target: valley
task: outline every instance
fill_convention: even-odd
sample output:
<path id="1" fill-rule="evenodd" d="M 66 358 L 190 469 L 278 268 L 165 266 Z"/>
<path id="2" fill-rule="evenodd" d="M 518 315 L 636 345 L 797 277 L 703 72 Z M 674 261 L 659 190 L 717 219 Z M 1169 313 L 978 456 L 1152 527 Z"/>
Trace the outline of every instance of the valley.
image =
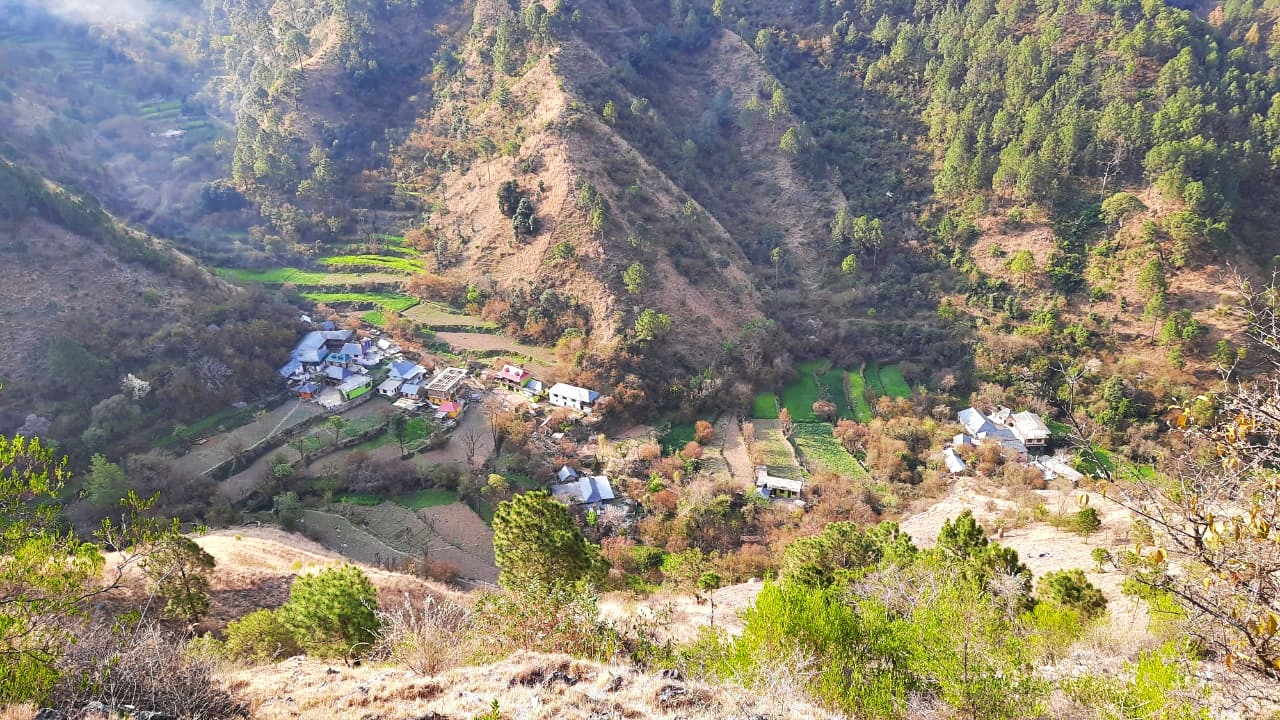
<path id="1" fill-rule="evenodd" d="M 1279 13 L 1267 3 L 826 1 L 648 0 L 187 0 L 104 3 L 0 0 L 0 441 L 0 703 L 13 718 L 155 710 L 172 717 L 466 717 L 1273 718 L 1280 655 L 1276 389 L 1275 184 L 1280 154 Z"/>

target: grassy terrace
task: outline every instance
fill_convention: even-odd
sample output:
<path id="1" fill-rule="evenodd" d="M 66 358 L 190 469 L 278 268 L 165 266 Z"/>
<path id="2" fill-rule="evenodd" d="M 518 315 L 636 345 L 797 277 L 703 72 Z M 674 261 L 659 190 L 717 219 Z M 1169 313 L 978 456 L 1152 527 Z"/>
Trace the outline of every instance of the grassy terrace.
<path id="1" fill-rule="evenodd" d="M 416 298 L 398 293 L 384 292 L 331 292 L 307 291 L 299 294 L 310 300 L 332 305 L 337 304 L 370 305 L 378 306 L 392 312 L 404 312 L 418 303 Z"/>
<path id="2" fill-rule="evenodd" d="M 341 255 L 323 258 L 319 261 L 327 267 L 353 271 L 364 270 L 410 274 L 420 273 L 424 270 L 423 264 L 419 261 L 403 257 L 396 257 L 380 255 L 363 254 L 361 255 Z"/>
<path id="3" fill-rule="evenodd" d="M 833 435 L 833 425 L 826 423 L 797 423 L 794 439 L 797 447 L 805 460 L 823 469 L 846 477 L 861 478 L 869 477 L 866 470 L 856 458 L 849 454 Z"/>
<path id="4" fill-rule="evenodd" d="M 404 313 L 405 317 L 410 320 L 429 327 L 471 327 L 481 329 L 496 329 L 498 325 L 476 317 L 455 312 L 438 304 L 429 302 L 422 302 Z"/>
<path id="5" fill-rule="evenodd" d="M 866 423 L 871 421 L 873 417 L 872 409 L 866 397 L 865 390 L 866 386 L 862 373 L 850 371 L 846 373 L 847 393 L 854 419 L 859 422 Z"/>
<path id="6" fill-rule="evenodd" d="M 752 417 L 759 419 L 776 419 L 779 414 L 777 399 L 774 393 L 770 392 L 763 392 L 756 395 L 754 399 L 753 406 Z"/>

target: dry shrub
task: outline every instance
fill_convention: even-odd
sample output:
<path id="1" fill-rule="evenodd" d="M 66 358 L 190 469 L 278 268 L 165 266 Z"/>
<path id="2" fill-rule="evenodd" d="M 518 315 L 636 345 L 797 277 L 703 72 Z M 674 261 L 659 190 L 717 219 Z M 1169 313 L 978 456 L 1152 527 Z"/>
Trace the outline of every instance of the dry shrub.
<path id="1" fill-rule="evenodd" d="M 715 434 L 714 428 L 711 423 L 705 420 L 698 420 L 695 424 L 695 438 L 697 442 L 703 445 L 709 444 L 714 440 Z"/>
<path id="2" fill-rule="evenodd" d="M 768 571 L 776 569 L 777 565 L 768 549 L 762 545 L 753 543 L 744 545 L 736 550 L 725 555 L 716 562 L 716 566 L 726 578 L 728 582 L 742 582 L 748 579 L 762 577 Z"/>
<path id="3" fill-rule="evenodd" d="M 434 674 L 466 663 L 477 651 L 468 633 L 471 617 L 470 610 L 450 601 L 428 597 L 418 606 L 408 603 L 394 610 L 378 613 L 382 626 L 377 647 L 378 655 L 389 658 L 392 662 L 424 675 Z"/>
<path id="4" fill-rule="evenodd" d="M 38 710 L 34 705 L 27 705 L 13 705 L 0 708 L 0 720 L 32 720 L 36 717 Z"/>
<path id="5" fill-rule="evenodd" d="M 186 643 L 167 634 L 154 625 L 145 624 L 129 630 L 97 624 L 84 630 L 58 663 L 62 677 L 54 687 L 50 702 L 53 707 L 73 715 L 79 712 L 92 700 L 113 708 L 128 706 L 162 713 L 177 718 L 203 717 L 208 718 L 249 717 L 248 711 L 214 676 L 215 660 L 207 655 L 188 652 Z"/>
<path id="6" fill-rule="evenodd" d="M 628 573 L 635 572 L 635 564 L 631 550 L 636 546 L 636 542 L 631 538 L 620 536 L 604 538 L 601 542 L 601 554 L 610 564 L 613 569 Z"/>
<path id="7" fill-rule="evenodd" d="M 1015 463 L 1009 463 L 1004 466 L 1002 479 L 1004 487 L 1009 489 L 1020 488 L 1029 488 L 1035 490 L 1042 490 L 1048 488 L 1048 483 L 1044 476 L 1043 472 L 1036 468 Z"/>
<path id="8" fill-rule="evenodd" d="M 681 456 L 687 459 L 700 459 L 703 454 L 703 450 L 702 445 L 695 441 L 689 441 L 680 452 Z"/>

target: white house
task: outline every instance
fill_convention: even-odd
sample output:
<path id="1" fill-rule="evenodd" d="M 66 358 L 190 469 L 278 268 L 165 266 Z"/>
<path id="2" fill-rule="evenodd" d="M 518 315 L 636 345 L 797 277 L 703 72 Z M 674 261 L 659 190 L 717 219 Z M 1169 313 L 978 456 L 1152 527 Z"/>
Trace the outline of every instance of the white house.
<path id="1" fill-rule="evenodd" d="M 550 490 L 552 495 L 566 504 L 591 504 L 605 502 L 615 499 L 615 495 L 609 480 L 606 476 L 598 476 L 582 475 L 576 479 L 551 486 Z"/>
<path id="2" fill-rule="evenodd" d="M 776 497 L 799 497 L 804 487 L 804 482 L 769 475 L 766 467 L 762 466 L 755 467 L 756 475 L 756 482 L 757 492 L 762 496 L 767 498 Z"/>
<path id="3" fill-rule="evenodd" d="M 1039 416 L 1028 411 L 1014 413 L 1010 418 L 1010 425 L 1015 435 L 1029 448 L 1043 447 L 1047 444 L 1051 434 L 1049 429 Z"/>
<path id="4" fill-rule="evenodd" d="M 554 406 L 569 408 L 580 411 L 589 411 L 601 395 L 597 392 L 565 383 L 557 383 L 549 389 L 548 402 Z"/>
<path id="5" fill-rule="evenodd" d="M 381 383 L 377 389 L 378 394 L 395 399 L 404 381 L 393 378 L 389 378 Z"/>

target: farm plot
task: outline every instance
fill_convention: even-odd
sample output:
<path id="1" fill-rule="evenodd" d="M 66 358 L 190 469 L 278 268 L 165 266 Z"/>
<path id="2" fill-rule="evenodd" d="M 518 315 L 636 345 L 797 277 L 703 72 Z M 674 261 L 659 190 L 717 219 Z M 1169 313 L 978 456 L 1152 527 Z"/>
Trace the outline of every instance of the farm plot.
<path id="1" fill-rule="evenodd" d="M 345 288 L 373 283 L 398 283 L 404 280 L 403 276 L 384 272 L 378 273 L 339 273 L 310 271 L 287 267 L 264 270 L 250 270 L 234 268 L 219 268 L 215 271 L 223 277 L 242 284 L 258 283 L 268 285 L 279 285 L 288 283 L 305 288 Z"/>
<path id="2" fill-rule="evenodd" d="M 759 421 L 755 423 L 755 447 L 759 451 L 761 459 L 771 474 L 796 479 L 803 478 L 803 472 L 799 466 L 792 447 L 783 435 L 776 422 Z"/>
<path id="3" fill-rule="evenodd" d="M 417 305 L 403 313 L 406 318 L 420 324 L 435 328 L 459 327 L 490 328 L 497 329 L 496 324 L 484 320 L 473 316 L 453 312 L 434 303 L 425 302 Z"/>
<path id="4" fill-rule="evenodd" d="M 755 396 L 753 404 L 752 417 L 759 419 L 777 419 L 779 414 L 777 399 L 776 395 L 772 392 L 762 392 Z"/>
<path id="5" fill-rule="evenodd" d="M 894 398 L 909 398 L 913 393 L 910 385 L 906 382 L 898 365 L 887 365 L 879 368 L 878 372 L 880 384 L 884 394 Z"/>
<path id="6" fill-rule="evenodd" d="M 867 471 L 857 459 L 848 453 L 840 443 L 833 437 L 833 426 L 827 423 L 797 423 L 794 438 L 803 460 L 817 468 L 852 478 L 864 478 L 868 476 Z"/>
<path id="7" fill-rule="evenodd" d="M 873 417 L 872 409 L 866 397 L 866 384 L 861 372 L 850 371 L 845 374 L 847 383 L 846 392 L 853 418 L 859 422 L 865 423 L 870 422 Z"/>
<path id="8" fill-rule="evenodd" d="M 378 306 L 393 312 L 402 312 L 412 307 L 419 302 L 416 298 L 398 293 L 384 292 L 327 292 L 307 291 L 300 294 L 310 300 L 331 305 L 336 304 L 346 304 L 366 306 Z"/>
<path id="9" fill-rule="evenodd" d="M 435 337 L 455 348 L 480 354 L 510 354 L 521 355 L 544 365 L 555 365 L 555 356 L 551 349 L 527 345 L 506 337 L 488 333 L 466 332 L 437 332 Z"/>
<path id="10" fill-rule="evenodd" d="M 395 273 L 412 274 L 422 272 L 424 267 L 421 261 L 413 260 L 404 257 L 367 254 L 359 255 L 343 255 L 327 257 L 320 260 L 321 264 L 333 268 L 340 268 L 346 271 L 358 272 L 364 270 L 370 270 Z"/>
<path id="11" fill-rule="evenodd" d="M 782 404 L 788 411 L 793 421 L 799 422 L 815 420 L 812 405 L 819 400 L 819 392 L 814 372 L 825 365 L 824 360 L 802 362 L 796 365 L 796 378 L 781 391 Z"/>

